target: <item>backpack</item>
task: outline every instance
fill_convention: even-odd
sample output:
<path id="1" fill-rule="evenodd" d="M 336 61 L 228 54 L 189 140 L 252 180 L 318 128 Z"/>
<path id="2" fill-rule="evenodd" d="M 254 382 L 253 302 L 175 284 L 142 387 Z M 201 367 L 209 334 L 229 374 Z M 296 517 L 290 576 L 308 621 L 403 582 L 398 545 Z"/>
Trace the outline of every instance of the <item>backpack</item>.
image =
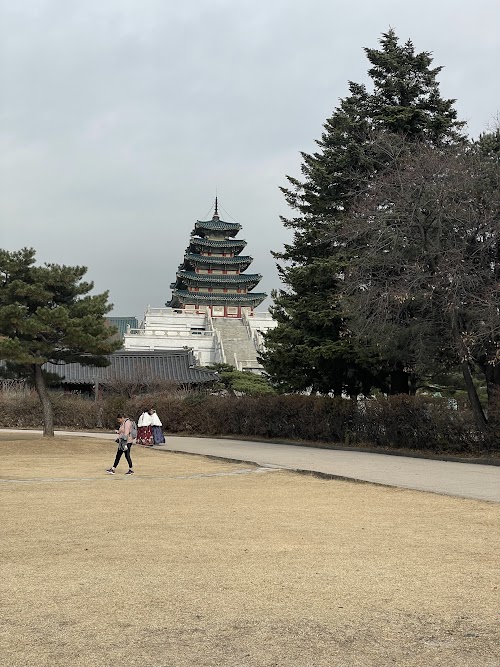
<path id="1" fill-rule="evenodd" d="M 133 440 L 135 440 L 137 437 L 137 426 L 135 421 L 129 419 L 130 423 L 130 435 Z"/>

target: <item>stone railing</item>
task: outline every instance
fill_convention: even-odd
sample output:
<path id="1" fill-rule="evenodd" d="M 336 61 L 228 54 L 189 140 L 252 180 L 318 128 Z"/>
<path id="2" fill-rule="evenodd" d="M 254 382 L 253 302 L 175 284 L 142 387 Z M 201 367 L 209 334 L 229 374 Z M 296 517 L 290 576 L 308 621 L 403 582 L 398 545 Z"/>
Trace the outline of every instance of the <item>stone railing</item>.
<path id="1" fill-rule="evenodd" d="M 242 321 L 244 325 L 248 335 L 250 339 L 253 343 L 257 352 L 262 352 L 264 349 L 264 340 L 261 332 L 257 329 L 252 327 L 250 323 L 250 316 L 244 310 L 242 313 Z M 272 319 L 270 315 L 269 314 L 269 319 Z"/>
<path id="2" fill-rule="evenodd" d="M 193 315 L 193 311 L 186 311 L 182 309 L 174 309 L 169 307 L 161 308 L 148 306 L 146 310 L 145 315 L 159 316 L 167 315 L 171 315 L 173 312 L 177 315 Z"/>
<path id="3" fill-rule="evenodd" d="M 215 356 L 216 360 L 221 360 L 215 363 L 226 363 L 226 357 L 223 344 L 222 339 L 219 332 L 216 330 L 214 331 L 215 349 Z"/>
<path id="4" fill-rule="evenodd" d="M 238 360 L 236 353 L 234 353 L 234 366 L 236 370 L 241 371 L 262 371 L 262 366 L 255 359 L 251 360 Z"/>
<path id="5" fill-rule="evenodd" d="M 207 307 L 206 310 L 205 317 L 206 315 L 207 330 L 212 331 L 214 331 L 213 321 L 210 308 Z"/>
<path id="6" fill-rule="evenodd" d="M 151 336 L 155 337 L 159 336 L 172 337 L 214 337 L 214 331 L 201 330 L 199 331 L 191 331 L 184 328 L 180 328 L 172 329 L 174 328 L 164 329 L 146 329 L 138 328 L 136 329 L 129 329 L 126 331 L 126 335 L 142 336 Z"/>
<path id="7" fill-rule="evenodd" d="M 213 319 L 211 313 L 210 308 L 206 307 L 206 314 L 207 330 L 210 334 L 214 336 L 215 357 L 216 363 L 226 363 L 226 356 L 221 336 L 218 330 L 214 327 L 213 323 Z"/>

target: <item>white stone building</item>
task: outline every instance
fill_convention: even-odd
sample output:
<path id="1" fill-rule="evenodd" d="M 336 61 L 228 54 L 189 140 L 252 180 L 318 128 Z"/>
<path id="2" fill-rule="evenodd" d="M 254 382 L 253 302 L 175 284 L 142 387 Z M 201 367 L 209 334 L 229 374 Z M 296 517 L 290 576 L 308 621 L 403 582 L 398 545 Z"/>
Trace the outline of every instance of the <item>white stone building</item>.
<path id="1" fill-rule="evenodd" d="M 236 369 L 261 372 L 262 368 L 257 359 L 257 355 L 263 348 L 263 338 L 262 334 L 277 324 L 268 312 L 257 312 L 249 313 L 243 308 L 240 318 L 213 317 L 209 306 L 194 312 L 182 309 L 148 307 L 141 323 L 136 330 L 128 327 L 124 336 L 124 346 L 126 350 L 137 351 L 170 350 L 185 348 L 192 348 L 198 366 L 206 366 L 216 363 L 227 363 L 233 365 Z"/>

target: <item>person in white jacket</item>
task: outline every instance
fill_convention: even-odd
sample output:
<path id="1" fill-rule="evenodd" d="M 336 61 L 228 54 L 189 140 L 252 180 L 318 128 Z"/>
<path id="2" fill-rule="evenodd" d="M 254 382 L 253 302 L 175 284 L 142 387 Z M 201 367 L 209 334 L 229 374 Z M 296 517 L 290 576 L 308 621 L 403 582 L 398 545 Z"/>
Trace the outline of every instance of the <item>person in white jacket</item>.
<path id="1" fill-rule="evenodd" d="M 144 409 L 138 420 L 137 425 L 137 444 L 149 446 L 153 445 L 152 418 L 150 414 L 148 409 Z"/>
<path id="2" fill-rule="evenodd" d="M 154 444 L 161 444 L 165 443 L 165 438 L 162 429 L 162 423 L 159 418 L 154 408 L 151 408 L 149 411 L 152 421 L 152 430 L 153 440 Z"/>

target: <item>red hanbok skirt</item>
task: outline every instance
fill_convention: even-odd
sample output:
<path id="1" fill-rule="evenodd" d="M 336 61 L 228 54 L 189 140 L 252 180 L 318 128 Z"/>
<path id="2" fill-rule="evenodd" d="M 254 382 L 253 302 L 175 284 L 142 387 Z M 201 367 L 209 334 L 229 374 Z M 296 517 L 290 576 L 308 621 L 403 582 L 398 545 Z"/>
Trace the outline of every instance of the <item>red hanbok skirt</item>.
<path id="1" fill-rule="evenodd" d="M 137 444 L 146 445 L 153 445 L 153 439 L 152 426 L 150 425 L 148 426 L 144 426 L 138 427 L 137 432 L 137 441 L 136 439 Z"/>

